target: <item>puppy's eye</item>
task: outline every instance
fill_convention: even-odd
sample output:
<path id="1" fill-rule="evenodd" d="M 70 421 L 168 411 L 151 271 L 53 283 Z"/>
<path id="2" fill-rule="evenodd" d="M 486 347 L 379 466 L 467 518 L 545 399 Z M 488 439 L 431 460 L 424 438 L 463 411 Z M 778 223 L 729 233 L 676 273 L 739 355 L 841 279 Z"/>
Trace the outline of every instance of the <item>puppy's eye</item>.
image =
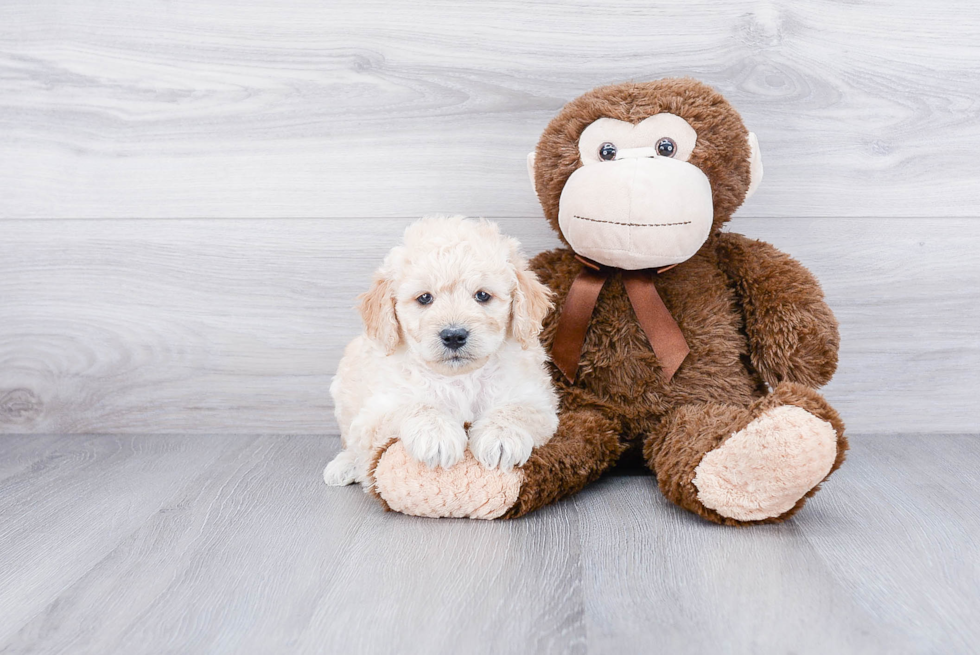
<path id="1" fill-rule="evenodd" d="M 485 291 L 481 290 L 475 293 L 475 297 L 476 301 L 480 303 L 485 303 L 491 301 L 492 295 Z"/>
<path id="2" fill-rule="evenodd" d="M 672 139 L 665 137 L 659 140 L 656 147 L 659 154 L 665 157 L 673 157 L 676 152 L 676 144 Z"/>
<path id="3" fill-rule="evenodd" d="M 613 144 L 609 142 L 604 142 L 599 148 L 598 154 L 600 159 L 607 161 L 610 161 L 615 159 L 617 152 L 617 147 Z"/>
<path id="4" fill-rule="evenodd" d="M 418 296 L 415 300 L 421 305 L 427 305 L 431 303 L 434 299 L 431 293 L 426 292 Z"/>

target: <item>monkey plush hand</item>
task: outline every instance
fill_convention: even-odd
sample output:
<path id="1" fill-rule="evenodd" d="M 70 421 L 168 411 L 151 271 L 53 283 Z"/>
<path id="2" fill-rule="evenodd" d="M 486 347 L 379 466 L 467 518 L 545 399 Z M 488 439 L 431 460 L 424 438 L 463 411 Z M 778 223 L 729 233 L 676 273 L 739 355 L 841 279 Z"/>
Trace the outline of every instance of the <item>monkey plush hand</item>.
<path id="1" fill-rule="evenodd" d="M 597 88 L 566 105 L 547 127 L 527 164 L 546 218 L 566 247 L 537 255 L 531 266 L 555 294 L 556 305 L 545 321 L 542 339 L 553 359 L 552 375 L 561 397 L 560 423 L 554 439 L 536 451 L 521 469 L 506 473 L 486 470 L 469 489 L 439 483 L 453 471 L 417 469 L 416 480 L 398 482 L 416 496 L 380 497 L 391 509 L 428 516 L 515 517 L 574 493 L 628 455 L 641 455 L 667 499 L 709 520 L 731 525 L 781 521 L 794 514 L 842 462 L 847 445 L 839 415 L 815 389 L 828 382 L 837 366 L 838 327 L 815 278 L 795 260 L 766 244 L 721 229 L 762 180 L 759 143 L 724 97 L 695 79 L 669 79 Z M 376 475 L 399 468 L 383 465 L 388 452 L 378 453 Z"/>

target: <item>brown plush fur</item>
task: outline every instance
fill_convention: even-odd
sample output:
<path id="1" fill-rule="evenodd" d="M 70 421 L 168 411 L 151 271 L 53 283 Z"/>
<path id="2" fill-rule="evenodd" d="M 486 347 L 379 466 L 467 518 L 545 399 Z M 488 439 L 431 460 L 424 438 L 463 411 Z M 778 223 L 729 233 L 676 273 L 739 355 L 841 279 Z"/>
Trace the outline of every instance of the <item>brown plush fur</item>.
<path id="1" fill-rule="evenodd" d="M 514 518 L 575 492 L 597 478 L 617 460 L 624 450 L 619 438 L 619 425 L 595 410 L 582 408 L 562 414 L 557 432 L 546 448 L 537 449 L 523 468 L 525 479 L 517 502 L 502 518 Z"/>
<path id="2" fill-rule="evenodd" d="M 697 131 L 697 145 L 689 161 L 699 167 L 710 179 L 714 205 L 713 233 L 694 257 L 656 277 L 657 288 L 692 350 L 670 383 L 665 381 L 659 363 L 634 315 L 619 274 L 614 273 L 599 296 L 586 336 L 576 381 L 570 384 L 554 366 L 552 372 L 562 399 L 561 425 L 552 442 L 534 452 L 524 469 L 526 482 L 509 517 L 518 516 L 576 491 L 608 469 L 627 450 L 641 448 L 667 499 L 712 521 L 734 525 L 744 523 L 721 516 L 698 501 L 693 472 L 703 457 L 765 410 L 784 404 L 796 405 L 832 424 L 838 434 L 838 454 L 833 470 L 841 464 L 847 446 L 839 416 L 812 388 L 827 383 L 836 368 L 839 339 L 835 320 L 814 277 L 796 261 L 767 244 L 719 231 L 743 200 L 750 183 L 748 133 L 736 111 L 715 91 L 692 79 L 673 79 L 598 88 L 567 104 L 546 129 L 536 150 L 535 179 L 544 214 L 558 234 L 558 200 L 567 179 L 580 165 L 577 141 L 584 128 L 602 116 L 636 123 L 656 113 L 669 112 L 685 118 Z M 541 341 L 550 349 L 568 289 L 583 265 L 565 248 L 538 254 L 531 267 L 554 293 L 555 307 L 546 319 Z M 762 522 L 783 520 L 802 507 L 805 497 L 790 511 Z"/>
<path id="3" fill-rule="evenodd" d="M 817 393 L 811 389 L 791 382 L 783 382 L 776 387 L 772 393 L 759 399 L 748 408 L 729 404 L 703 403 L 682 406 L 668 415 L 659 427 L 648 438 L 644 446 L 644 457 L 649 467 L 656 473 L 660 489 L 669 500 L 712 521 L 729 525 L 739 525 L 743 522 L 722 516 L 701 504 L 693 481 L 696 468 L 706 453 L 719 447 L 734 433 L 746 427 L 752 419 L 764 411 L 782 405 L 793 405 L 803 408 L 833 426 L 838 435 L 838 451 L 831 473 L 842 464 L 847 447 L 843 424 L 837 412 Z M 808 498 L 818 491 L 819 486 L 813 489 L 791 509 L 780 516 L 752 523 L 770 523 L 784 520 L 800 509 Z"/>
<path id="4" fill-rule="evenodd" d="M 392 511 L 388 504 L 378 491 L 374 483 L 377 469 L 380 461 L 385 452 L 398 440 L 395 438 L 391 438 L 380 448 L 376 449 L 372 456 L 369 466 L 369 472 L 368 477 L 370 482 L 367 486 L 367 491 L 380 502 L 385 511 Z"/>

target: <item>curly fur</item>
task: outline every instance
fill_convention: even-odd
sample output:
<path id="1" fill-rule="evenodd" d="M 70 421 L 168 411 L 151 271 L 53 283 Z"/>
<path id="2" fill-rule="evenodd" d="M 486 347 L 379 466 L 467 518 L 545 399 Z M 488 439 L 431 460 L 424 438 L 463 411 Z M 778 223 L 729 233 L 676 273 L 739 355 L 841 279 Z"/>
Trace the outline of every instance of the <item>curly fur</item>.
<path id="1" fill-rule="evenodd" d="M 395 436 L 400 437 L 409 455 L 430 467 L 450 468 L 465 458 L 467 447 L 483 466 L 507 470 L 526 461 L 533 447 L 545 443 L 557 429 L 557 401 L 544 366 L 546 356 L 537 338 L 543 317 L 550 306 L 548 290 L 531 274 L 515 240 L 502 236 L 495 224 L 453 217 L 421 219 L 407 228 L 403 245 L 393 249 L 375 276 L 372 289 L 362 295 L 360 308 L 366 332 L 348 345 L 331 388 L 344 448 L 324 470 L 324 480 L 333 486 L 361 482 L 369 485 L 374 451 Z M 465 345 L 450 349 L 439 335 L 447 328 L 466 329 Z M 430 298 L 425 304 L 417 300 L 423 294 Z M 480 293 L 488 294 L 488 300 L 476 300 Z"/>

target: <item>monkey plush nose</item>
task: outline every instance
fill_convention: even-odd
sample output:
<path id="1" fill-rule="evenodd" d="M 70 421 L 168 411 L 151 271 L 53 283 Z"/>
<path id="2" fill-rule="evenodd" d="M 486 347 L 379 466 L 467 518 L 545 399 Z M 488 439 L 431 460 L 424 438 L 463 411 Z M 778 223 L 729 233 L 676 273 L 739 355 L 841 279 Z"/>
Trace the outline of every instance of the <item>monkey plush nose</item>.
<path id="1" fill-rule="evenodd" d="M 452 350 L 457 350 L 465 345 L 469 334 L 467 329 L 459 327 L 450 327 L 442 330 L 439 334 L 443 344 L 448 348 Z"/>

